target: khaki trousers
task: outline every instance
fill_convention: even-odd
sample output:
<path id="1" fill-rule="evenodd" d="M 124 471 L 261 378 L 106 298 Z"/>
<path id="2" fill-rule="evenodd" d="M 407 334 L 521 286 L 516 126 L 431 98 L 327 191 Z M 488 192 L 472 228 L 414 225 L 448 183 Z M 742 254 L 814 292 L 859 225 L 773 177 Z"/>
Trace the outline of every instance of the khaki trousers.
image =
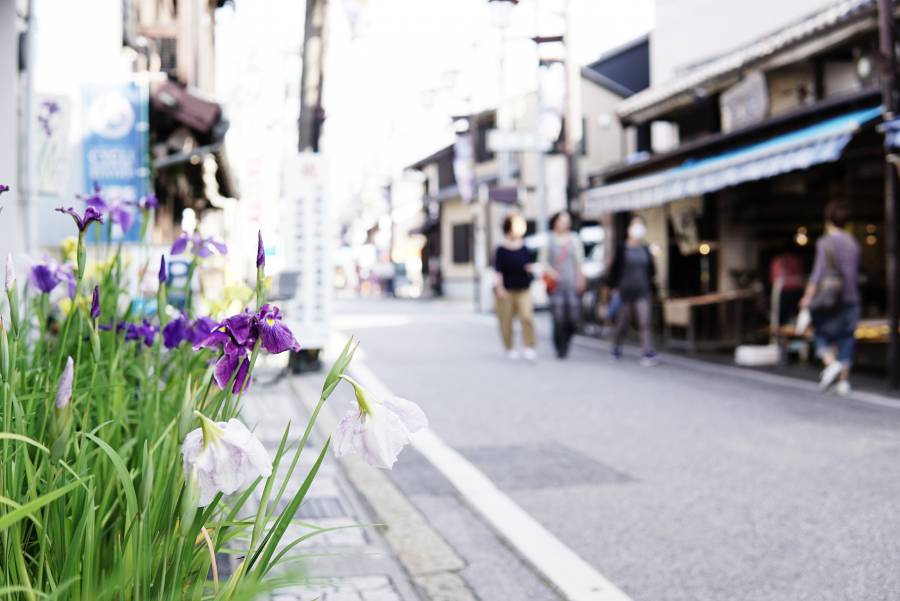
<path id="1" fill-rule="evenodd" d="M 536 347 L 536 341 L 534 325 L 534 312 L 529 290 L 508 291 L 504 297 L 496 296 L 496 310 L 499 322 L 504 347 L 508 350 L 513 349 L 513 321 L 517 316 L 521 324 L 523 341 L 526 347 L 532 348 Z"/>

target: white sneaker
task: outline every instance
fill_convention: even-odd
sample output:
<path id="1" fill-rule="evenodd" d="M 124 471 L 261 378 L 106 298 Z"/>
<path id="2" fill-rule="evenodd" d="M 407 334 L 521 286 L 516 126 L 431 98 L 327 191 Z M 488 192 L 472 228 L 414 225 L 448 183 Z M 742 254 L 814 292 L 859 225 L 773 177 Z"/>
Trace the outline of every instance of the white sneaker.
<path id="1" fill-rule="evenodd" d="M 839 361 L 835 360 L 825 367 L 821 373 L 819 385 L 820 389 L 824 390 L 830 387 L 835 381 L 843 370 L 843 364 Z"/>
<path id="2" fill-rule="evenodd" d="M 647 353 L 640 359 L 639 364 L 643 367 L 654 367 L 660 365 L 661 361 L 655 353 Z"/>
<path id="3" fill-rule="evenodd" d="M 532 363 L 537 362 L 537 354 L 535 349 L 530 347 L 526 347 L 523 351 L 523 355 L 526 360 Z"/>
<path id="4" fill-rule="evenodd" d="M 836 386 L 836 393 L 840 396 L 845 396 L 849 395 L 851 391 L 851 387 L 848 380 L 840 380 Z"/>
<path id="5" fill-rule="evenodd" d="M 520 354 L 518 350 L 519 349 L 511 349 L 507 351 L 506 355 L 509 360 L 514 361 L 518 361 L 520 358 Z"/>

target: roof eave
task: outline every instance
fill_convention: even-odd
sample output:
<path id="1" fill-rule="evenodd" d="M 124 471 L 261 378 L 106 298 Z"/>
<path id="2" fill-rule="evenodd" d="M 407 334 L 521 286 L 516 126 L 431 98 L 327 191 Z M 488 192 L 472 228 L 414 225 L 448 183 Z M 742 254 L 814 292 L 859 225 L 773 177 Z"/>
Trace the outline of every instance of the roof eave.
<path id="1" fill-rule="evenodd" d="M 762 58 L 740 62 L 737 58 L 738 53 L 746 51 L 746 47 L 719 58 L 676 79 L 658 86 L 653 86 L 630 97 L 617 108 L 616 113 L 624 123 L 641 123 L 652 120 L 693 103 L 700 89 L 706 94 L 717 93 L 736 82 L 744 72 L 751 70 L 766 71 L 800 61 L 810 56 L 839 45 L 859 34 L 877 28 L 877 18 L 873 12 L 862 10 L 825 33 L 816 34 Z M 737 61 L 732 68 L 720 68 L 719 72 L 703 77 L 704 71 L 715 71 L 714 63 L 725 64 L 730 61 Z M 767 38 L 760 38 L 755 44 Z"/>

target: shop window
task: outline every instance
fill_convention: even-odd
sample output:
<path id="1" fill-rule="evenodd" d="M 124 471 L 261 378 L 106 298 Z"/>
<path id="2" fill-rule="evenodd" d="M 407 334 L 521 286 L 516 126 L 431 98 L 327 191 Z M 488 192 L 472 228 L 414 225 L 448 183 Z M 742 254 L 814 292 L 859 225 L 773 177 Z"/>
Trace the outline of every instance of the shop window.
<path id="1" fill-rule="evenodd" d="M 466 223 L 452 225 L 452 261 L 456 264 L 466 264 L 472 262 L 472 253 L 473 231 L 472 224 Z"/>

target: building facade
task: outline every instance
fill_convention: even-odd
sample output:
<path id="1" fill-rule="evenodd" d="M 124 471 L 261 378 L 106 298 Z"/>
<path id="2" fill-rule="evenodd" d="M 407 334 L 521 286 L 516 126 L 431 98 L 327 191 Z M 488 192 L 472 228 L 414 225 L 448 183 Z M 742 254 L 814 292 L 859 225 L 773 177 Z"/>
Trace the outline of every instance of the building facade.
<path id="1" fill-rule="evenodd" d="M 774 284 L 769 275 L 771 261 L 782 254 L 795 255 L 811 268 L 814 243 L 823 230 L 822 210 L 830 199 L 850 200 L 855 215 L 851 228 L 863 247 L 863 311 L 871 326 L 862 345 L 864 355 L 883 358 L 886 282 L 884 238 L 884 156 L 882 136 L 875 127 L 881 120 L 877 15 L 875 0 L 844 0 L 840 2 L 790 3 L 790 11 L 766 11 L 769 32 L 760 32 L 761 17 L 736 18 L 734 12 L 694 2 L 696 11 L 671 11 L 673 3 L 661 1 L 657 25 L 650 42 L 653 65 L 662 64 L 650 88 L 621 102 L 616 112 L 625 129 L 650 129 L 649 151 L 600 173 L 584 196 L 586 212 L 594 215 L 639 213 L 647 219 L 652 242 L 660 249 L 664 327 L 673 331 L 673 342 L 686 336 L 692 349 L 704 342 L 719 348 L 768 337 L 776 324 L 762 308 L 772 302 Z M 712 32 L 728 29 L 743 43 L 722 53 L 703 56 L 696 52 L 679 55 L 674 39 L 698 28 Z M 714 34 L 690 38 L 721 48 L 727 43 Z M 684 23 L 687 13 L 695 16 L 698 23 Z M 786 17 L 780 25 L 771 21 L 775 14 Z"/>

